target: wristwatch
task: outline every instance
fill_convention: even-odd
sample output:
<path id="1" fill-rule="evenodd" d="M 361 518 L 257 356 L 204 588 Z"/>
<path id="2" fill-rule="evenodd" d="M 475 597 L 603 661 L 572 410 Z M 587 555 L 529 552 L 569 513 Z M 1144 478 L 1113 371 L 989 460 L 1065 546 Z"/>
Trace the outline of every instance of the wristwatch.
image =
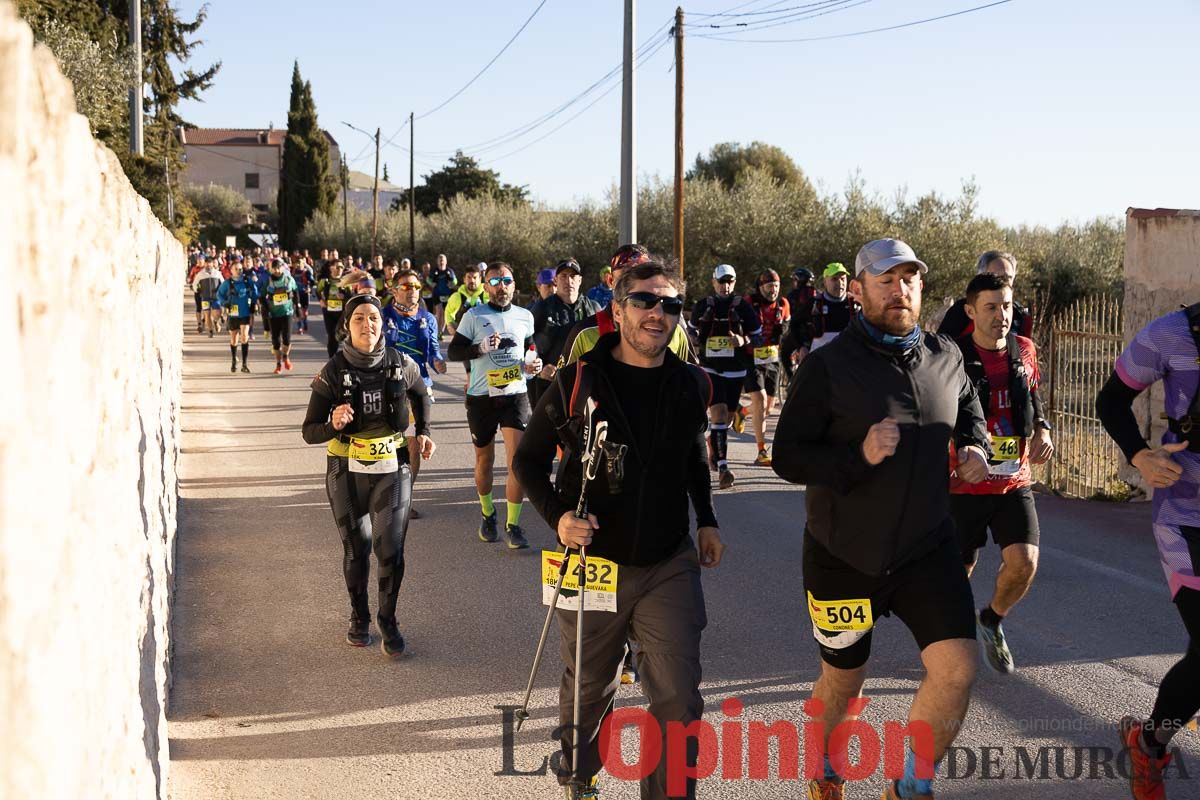
<path id="1" fill-rule="evenodd" d="M 1038 418 L 1040 419 L 1035 420 L 1035 425 L 1049 432 L 1053 430 L 1053 428 L 1049 421 L 1043 418 Z"/>

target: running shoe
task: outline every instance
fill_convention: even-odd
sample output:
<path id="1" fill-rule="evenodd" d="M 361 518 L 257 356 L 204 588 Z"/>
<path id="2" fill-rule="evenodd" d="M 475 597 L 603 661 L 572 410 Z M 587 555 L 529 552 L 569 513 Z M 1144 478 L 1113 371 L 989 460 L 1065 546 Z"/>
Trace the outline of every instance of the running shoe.
<path id="1" fill-rule="evenodd" d="M 243 373 L 249 373 L 250 371 L 248 367 L 244 362 L 239 370 Z"/>
<path id="2" fill-rule="evenodd" d="M 1130 787 L 1131 795 L 1134 800 L 1167 800 L 1163 780 L 1163 771 L 1172 759 L 1170 753 L 1160 759 L 1154 758 L 1142 750 L 1140 739 L 1144 725 L 1143 721 L 1131 716 L 1126 716 L 1120 721 L 1119 728 L 1122 744 L 1130 759 Z"/>
<path id="3" fill-rule="evenodd" d="M 745 427 L 745 422 L 746 418 L 741 408 L 739 408 L 733 415 L 731 423 L 731 426 L 734 431 L 739 434 L 744 433 Z"/>
<path id="4" fill-rule="evenodd" d="M 505 536 L 509 549 L 525 549 L 529 547 L 529 544 L 519 525 L 510 524 L 506 526 Z"/>
<path id="5" fill-rule="evenodd" d="M 495 511 L 491 514 L 482 518 L 478 533 L 480 540 L 487 543 L 492 543 L 498 540 L 497 516 Z"/>
<path id="6" fill-rule="evenodd" d="M 283 361 L 283 365 L 285 370 L 290 371 L 293 369 L 293 365 L 289 357 L 285 356 Z"/>
<path id="7" fill-rule="evenodd" d="M 735 481 L 735 477 L 733 473 L 727 469 L 720 471 L 719 478 L 719 489 L 727 489 L 733 486 Z"/>
<path id="8" fill-rule="evenodd" d="M 421 519 L 421 515 L 415 506 L 410 506 L 409 513 L 409 520 Z"/>
<path id="9" fill-rule="evenodd" d="M 405 649 L 405 642 L 403 637 L 398 629 L 396 622 L 393 620 L 389 622 L 379 621 L 379 627 L 381 635 L 381 649 L 384 654 L 393 658 L 397 658 L 403 654 Z"/>
<path id="10" fill-rule="evenodd" d="M 983 622 L 979 617 L 977 612 L 977 635 L 984 658 L 991 668 L 999 674 L 1011 674 L 1015 668 L 1012 656 L 1007 644 L 1001 625 L 993 627 Z"/>
<path id="11" fill-rule="evenodd" d="M 898 792 L 894 781 L 889 781 L 885 787 L 880 800 L 903 800 Z M 911 796 L 911 800 L 934 800 L 934 794 L 920 794 Z"/>
<path id="12" fill-rule="evenodd" d="M 806 796 L 807 800 L 843 800 L 844 796 L 844 781 L 833 781 L 822 779 L 818 780 L 814 779 L 809 781 L 807 792 Z"/>
<path id="13" fill-rule="evenodd" d="M 236 362 L 232 364 L 231 365 L 231 373 L 236 373 L 237 371 L 237 366 Z"/>
<path id="14" fill-rule="evenodd" d="M 278 361 L 274 369 L 274 374 L 280 374 L 282 370 L 282 365 Z"/>
<path id="15" fill-rule="evenodd" d="M 760 466 L 771 466 L 773 462 L 765 449 L 760 449 L 754 463 Z"/>
<path id="16" fill-rule="evenodd" d="M 351 646 L 360 647 L 365 647 L 369 645 L 371 641 L 371 637 L 369 631 L 369 620 L 362 620 L 352 617 L 346 639 Z"/>

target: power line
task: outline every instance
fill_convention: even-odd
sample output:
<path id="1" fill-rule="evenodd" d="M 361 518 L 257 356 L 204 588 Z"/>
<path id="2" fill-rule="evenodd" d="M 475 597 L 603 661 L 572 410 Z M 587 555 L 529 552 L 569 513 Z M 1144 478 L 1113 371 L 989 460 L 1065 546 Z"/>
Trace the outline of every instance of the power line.
<path id="1" fill-rule="evenodd" d="M 758 39 L 736 38 L 731 34 L 694 34 L 695 38 L 703 38 L 729 42 L 762 43 L 800 43 L 848 38 L 881 32 L 891 31 L 955 17 L 1012 2 L 1014 0 L 998 0 L 991 3 L 943 15 L 913 21 L 902 24 L 840 34 L 790 39 Z"/>
<path id="2" fill-rule="evenodd" d="M 578 112 L 550 131 L 538 138 L 509 153 L 486 160 L 486 163 L 493 163 L 519 153 L 546 139 L 581 116 L 622 85 L 620 81 L 610 87 L 598 97 Z M 650 52 L 638 58 L 639 65 L 648 63 L 657 53 L 667 45 L 671 43 L 671 38 L 661 40 Z"/>
<path id="3" fill-rule="evenodd" d="M 440 104 L 428 111 L 416 116 L 417 120 L 423 119 L 442 109 L 465 91 L 494 64 L 513 43 L 537 15 L 548 0 L 542 0 L 517 31 L 500 50 L 481 70 L 456 92 Z"/>
<path id="4" fill-rule="evenodd" d="M 689 15 L 698 18 L 707 18 L 727 16 L 737 16 L 731 13 L 763 1 L 761 0 L 749 0 L 722 12 L 708 13 L 693 13 L 689 12 Z M 781 4 L 788 0 L 778 0 L 763 8 L 770 8 Z"/>
<path id="5" fill-rule="evenodd" d="M 731 23 L 723 25 L 697 26 L 702 29 L 709 28 L 739 28 L 739 31 L 731 31 L 724 33 L 706 34 L 705 38 L 731 37 L 749 30 L 758 31 L 792 24 L 843 11 L 872 2 L 874 0 L 828 0 L 824 10 L 813 10 L 745 23 Z"/>
<path id="6" fill-rule="evenodd" d="M 525 124 L 490 139 L 444 151 L 424 151 L 425 155 L 436 157 L 453 154 L 458 151 L 478 153 L 502 147 L 541 127 L 566 111 L 620 73 L 623 65 L 618 64 L 606 74 L 576 95 L 545 114 Z M 639 48 L 638 59 L 642 58 L 661 42 L 654 42 L 655 38 L 668 29 L 673 21 L 672 17 L 647 37 Z"/>
<path id="7" fill-rule="evenodd" d="M 738 13 L 722 13 L 707 15 L 698 15 L 705 19 L 716 18 L 735 18 L 752 17 L 768 15 L 779 15 L 787 12 L 824 7 L 839 0 L 821 0 L 816 2 L 779 9 L 767 10 L 770 6 L 760 10 Z M 703 23 L 685 23 L 685 27 L 706 28 L 712 28 L 733 27 L 739 24 L 733 23 L 723 25 Z M 752 23 L 739 23 L 744 26 Z M 778 2 L 771 5 L 779 5 Z"/>

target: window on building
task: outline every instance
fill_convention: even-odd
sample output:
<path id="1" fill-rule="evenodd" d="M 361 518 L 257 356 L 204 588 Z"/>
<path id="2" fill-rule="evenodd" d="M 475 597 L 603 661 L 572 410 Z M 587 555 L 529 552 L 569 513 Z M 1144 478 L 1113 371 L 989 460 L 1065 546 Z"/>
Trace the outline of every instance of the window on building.
<path id="1" fill-rule="evenodd" d="M 250 189 L 259 189 L 259 173 L 245 173 L 245 188 Z"/>

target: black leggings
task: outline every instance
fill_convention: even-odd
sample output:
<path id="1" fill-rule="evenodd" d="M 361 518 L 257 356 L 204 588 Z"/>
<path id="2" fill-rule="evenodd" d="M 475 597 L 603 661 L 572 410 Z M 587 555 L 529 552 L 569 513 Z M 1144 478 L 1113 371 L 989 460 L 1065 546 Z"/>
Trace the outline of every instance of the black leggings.
<path id="1" fill-rule="evenodd" d="M 273 352 L 278 353 L 282 347 L 290 347 L 291 341 L 291 329 L 290 331 L 291 315 L 284 316 L 272 317 L 269 320 L 269 327 L 271 335 Z"/>
<path id="2" fill-rule="evenodd" d="M 378 575 L 378 601 L 377 618 L 381 624 L 394 623 L 398 592 L 404 575 L 404 549 L 411 497 L 411 473 L 407 461 L 407 448 L 397 448 L 400 465 L 396 473 L 373 475 L 350 472 L 347 458 L 328 456 L 326 484 L 328 498 L 343 545 L 343 569 L 354 619 L 365 622 L 369 619 L 368 592 L 370 550 L 374 549 Z"/>
<path id="3" fill-rule="evenodd" d="M 340 322 L 342 311 L 333 312 L 325 311 L 323 314 L 324 323 L 327 335 L 327 350 L 329 357 L 333 357 L 337 352 L 339 345 L 337 338 L 337 330 Z"/>
<path id="4" fill-rule="evenodd" d="M 1182 659 L 1171 668 L 1161 682 L 1153 711 L 1148 724 L 1156 730 L 1164 729 L 1174 735 L 1200 710 L 1200 591 L 1182 587 L 1175 596 L 1174 602 L 1182 618 L 1189 637 L 1188 647 Z"/>

